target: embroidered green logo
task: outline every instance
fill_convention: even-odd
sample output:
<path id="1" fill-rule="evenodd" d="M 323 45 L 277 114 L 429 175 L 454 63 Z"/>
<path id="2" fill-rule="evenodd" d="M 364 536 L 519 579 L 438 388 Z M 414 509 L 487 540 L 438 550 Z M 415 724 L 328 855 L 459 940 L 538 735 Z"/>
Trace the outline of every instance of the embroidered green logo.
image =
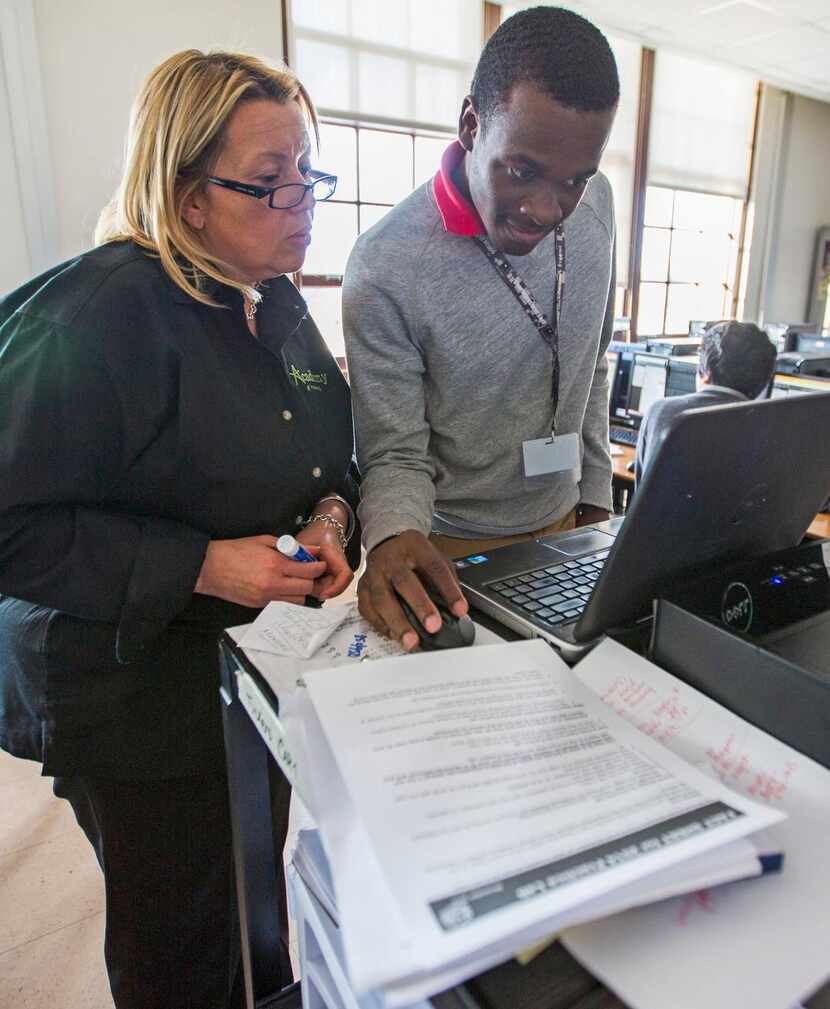
<path id="1" fill-rule="evenodd" d="M 308 391 L 321 391 L 322 387 L 327 386 L 328 377 L 326 373 L 316 373 L 309 370 L 303 371 L 299 370 L 294 364 L 290 366 L 289 376 L 296 387 L 301 385 Z"/>

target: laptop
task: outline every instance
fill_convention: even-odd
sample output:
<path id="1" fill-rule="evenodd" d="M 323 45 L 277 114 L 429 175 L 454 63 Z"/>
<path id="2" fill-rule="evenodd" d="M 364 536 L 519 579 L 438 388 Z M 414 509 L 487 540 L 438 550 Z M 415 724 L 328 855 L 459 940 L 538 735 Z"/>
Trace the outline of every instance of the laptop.
<path id="1" fill-rule="evenodd" d="M 812 394 L 707 407 L 680 414 L 675 424 L 661 435 L 657 451 L 625 519 L 619 518 L 461 558 L 455 561 L 463 591 L 472 605 L 523 636 L 546 638 L 569 661 L 576 661 L 604 632 L 629 626 L 650 615 L 653 598 L 682 579 L 714 564 L 792 547 L 799 542 L 830 492 L 830 403 L 830 394 Z"/>

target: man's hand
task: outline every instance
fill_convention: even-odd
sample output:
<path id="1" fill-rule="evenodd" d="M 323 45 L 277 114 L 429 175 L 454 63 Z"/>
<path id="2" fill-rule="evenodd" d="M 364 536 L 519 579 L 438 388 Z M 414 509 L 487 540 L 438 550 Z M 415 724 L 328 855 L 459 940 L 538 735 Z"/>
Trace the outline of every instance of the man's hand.
<path id="1" fill-rule="evenodd" d="M 245 606 L 260 608 L 272 601 L 283 601 L 304 605 L 306 596 L 316 594 L 316 580 L 324 578 L 328 565 L 322 561 L 304 563 L 286 558 L 275 549 L 276 537 L 271 534 L 230 540 L 214 540 L 209 543 L 194 592 L 214 596 Z M 316 554 L 319 548 L 312 546 L 309 551 Z"/>
<path id="2" fill-rule="evenodd" d="M 578 527 L 601 522 L 606 521 L 610 518 L 610 512 L 604 509 L 590 505 L 585 505 L 577 516 L 576 525 Z"/>
<path id="3" fill-rule="evenodd" d="M 427 631 L 434 633 L 440 629 L 441 619 L 424 586 L 428 585 L 443 597 L 452 613 L 461 617 L 468 612 L 468 604 L 462 593 L 452 564 L 430 542 L 423 534 L 413 530 L 408 530 L 376 546 L 368 555 L 366 570 L 358 585 L 359 611 L 377 630 L 400 642 L 407 651 L 416 648 L 419 639 L 396 599 L 396 594 L 406 600 Z"/>

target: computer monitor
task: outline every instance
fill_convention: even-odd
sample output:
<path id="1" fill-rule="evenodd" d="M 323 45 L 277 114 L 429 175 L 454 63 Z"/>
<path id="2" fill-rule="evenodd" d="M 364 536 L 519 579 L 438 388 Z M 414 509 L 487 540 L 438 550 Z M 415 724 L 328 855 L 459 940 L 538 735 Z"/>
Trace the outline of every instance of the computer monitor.
<path id="1" fill-rule="evenodd" d="M 808 354 L 815 353 L 828 354 L 830 351 L 830 336 L 822 335 L 815 331 L 811 332 L 798 331 L 795 335 L 795 351 Z"/>
<path id="2" fill-rule="evenodd" d="M 667 398 L 694 393 L 697 387 L 696 382 L 699 363 L 699 357 L 673 357 L 669 359 L 665 394 Z"/>
<path id="3" fill-rule="evenodd" d="M 788 327 L 788 323 L 768 323 L 763 328 L 778 353 L 784 352 L 786 345 L 786 336 Z"/>
<path id="4" fill-rule="evenodd" d="M 802 349 L 799 345 L 800 334 L 815 334 L 819 331 L 816 323 L 790 323 L 766 323 L 763 328 L 775 346 L 778 353 L 789 352 Z"/>
<path id="5" fill-rule="evenodd" d="M 661 355 L 628 351 L 618 353 L 614 379 L 610 392 L 609 413 L 612 426 L 638 429 L 642 415 L 651 404 L 666 395 L 667 369 L 669 358 Z"/>
<path id="6" fill-rule="evenodd" d="M 636 354 L 633 363 L 627 407 L 629 414 L 641 418 L 652 404 L 665 397 L 668 368 L 668 358 L 642 354 Z"/>

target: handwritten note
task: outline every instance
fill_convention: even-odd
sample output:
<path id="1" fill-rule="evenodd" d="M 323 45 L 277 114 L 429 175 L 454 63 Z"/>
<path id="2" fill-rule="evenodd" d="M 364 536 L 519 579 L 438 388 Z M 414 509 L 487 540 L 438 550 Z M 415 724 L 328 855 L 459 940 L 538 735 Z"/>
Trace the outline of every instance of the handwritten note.
<path id="1" fill-rule="evenodd" d="M 296 658 L 311 658 L 351 613 L 351 607 L 347 605 L 315 609 L 282 602 L 273 602 L 268 604 L 250 627 L 240 642 L 243 648 Z"/>
<path id="2" fill-rule="evenodd" d="M 664 693 L 659 693 L 654 686 L 635 676 L 627 675 L 616 675 L 598 691 L 601 698 L 619 714 L 635 724 L 646 734 L 664 743 L 670 742 L 693 717 L 696 713 L 681 695 L 679 687 L 672 684 Z"/>
<path id="3" fill-rule="evenodd" d="M 576 675 L 624 717 L 729 788 L 789 814 L 789 819 L 768 831 L 771 848 L 785 853 L 783 871 L 757 880 L 721 886 L 618 915 L 601 922 L 566 931 L 562 939 L 574 955 L 635 1009 L 734 1009 L 734 1005 L 752 1005 L 754 1009 L 781 1009 L 810 994 L 830 977 L 826 935 L 830 913 L 830 856 L 825 838 L 830 834 L 830 771 L 759 730 L 683 682 L 612 641 L 604 641 L 575 668 Z M 660 963 L 660 972 L 642 970 L 642 963 Z"/>

